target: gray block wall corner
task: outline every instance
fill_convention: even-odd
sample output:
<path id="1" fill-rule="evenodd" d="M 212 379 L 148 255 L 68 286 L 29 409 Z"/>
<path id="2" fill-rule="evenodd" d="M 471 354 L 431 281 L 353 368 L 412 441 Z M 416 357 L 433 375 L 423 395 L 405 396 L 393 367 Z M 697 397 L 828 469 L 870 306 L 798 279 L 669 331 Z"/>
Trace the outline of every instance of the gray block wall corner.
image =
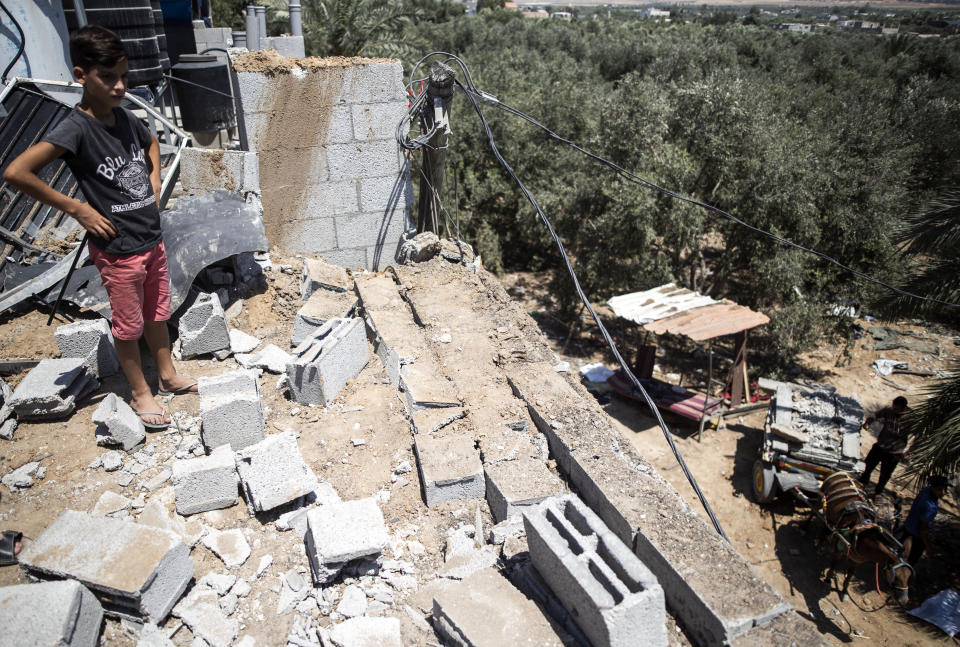
<path id="1" fill-rule="evenodd" d="M 286 252 L 317 255 L 336 265 L 354 268 L 381 269 L 394 263 L 405 233 L 411 229 L 412 191 L 409 166 L 394 138 L 395 128 L 407 111 L 400 61 L 376 61 L 368 59 L 346 59 L 343 64 L 302 68 L 296 59 L 285 59 L 285 64 L 266 71 L 244 71 L 243 56 L 236 58 L 236 84 L 250 150 L 258 153 L 265 228 L 271 244 Z"/>

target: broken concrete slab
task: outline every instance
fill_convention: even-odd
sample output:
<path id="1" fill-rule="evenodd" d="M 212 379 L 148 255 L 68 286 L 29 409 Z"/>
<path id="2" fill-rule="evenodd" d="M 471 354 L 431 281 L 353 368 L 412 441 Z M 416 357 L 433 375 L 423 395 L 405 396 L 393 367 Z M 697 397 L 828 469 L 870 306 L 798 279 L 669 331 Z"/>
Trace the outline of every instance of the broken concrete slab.
<path id="1" fill-rule="evenodd" d="M 367 610 L 367 597 L 363 589 L 356 585 L 348 585 L 342 591 L 340 600 L 335 610 L 346 618 L 351 618 L 364 615 Z"/>
<path id="2" fill-rule="evenodd" d="M 347 319 L 331 319 L 307 337 L 295 350 L 293 359 L 286 368 L 291 397 L 299 403 L 326 405 L 334 400 L 349 380 L 354 379 L 369 361 L 369 351 L 363 323 L 359 318 Z"/>
<path id="3" fill-rule="evenodd" d="M 83 358 L 85 362 L 93 371 L 96 376 L 101 378 L 113 375 L 120 371 L 119 362 L 114 345 L 109 323 L 103 318 L 94 320 L 78 321 L 60 326 L 55 330 L 54 335 L 62 357 L 67 358 Z"/>
<path id="4" fill-rule="evenodd" d="M 67 580 L 0 587 L 0 624 L 4 635 L 0 642 L 10 645 L 46 647 L 95 647 L 98 643 L 103 614 L 103 608 L 93 593 L 77 581 Z"/>
<path id="5" fill-rule="evenodd" d="M 9 402 L 12 395 L 12 390 L 6 382 L 2 379 L 0 379 L 0 423 L 7 421 L 13 413 L 13 409 Z"/>
<path id="6" fill-rule="evenodd" d="M 829 647 L 832 643 L 825 639 L 814 623 L 804 619 L 795 612 L 788 612 L 778 616 L 770 621 L 735 637 L 730 643 L 731 647 Z"/>
<path id="7" fill-rule="evenodd" d="M 414 411 L 410 416 L 412 428 L 415 434 L 429 434 L 440 430 L 455 421 L 465 417 L 467 411 L 462 407 L 441 407 L 437 408 L 427 408 Z"/>
<path id="8" fill-rule="evenodd" d="M 19 560 L 22 569 L 30 575 L 41 579 L 68 578 L 77 580 L 95 592 L 103 604 L 106 613 L 138 620 L 163 621 L 194 575 L 188 546 L 174 533 L 134 523 L 68 510 L 63 513 L 20 553 Z"/>
<path id="9" fill-rule="evenodd" d="M 229 331 L 230 347 L 231 352 L 236 353 L 249 353 L 256 349 L 262 341 L 258 338 L 248 334 L 240 330 L 231 328 Z"/>
<path id="10" fill-rule="evenodd" d="M 305 537 L 305 544 L 314 580 L 319 586 L 335 578 L 346 562 L 364 557 L 377 556 L 389 542 L 389 537 L 382 513 L 374 497 L 338 503 L 332 503 L 311 509 L 307 515 L 307 531 Z"/>
<path id="11" fill-rule="evenodd" d="M 422 357 L 413 364 L 404 365 L 400 366 L 400 387 L 406 396 L 408 411 L 414 412 L 424 408 L 453 407 L 462 407 L 462 401 L 457 392 L 456 385 L 426 357 Z"/>
<path id="12" fill-rule="evenodd" d="M 54 419 L 70 415 L 75 409 L 76 403 L 98 387 L 99 383 L 92 371 L 85 363 L 84 358 L 65 358 L 63 359 L 44 359 L 27 374 L 10 397 L 9 402 L 19 421 Z"/>
<path id="13" fill-rule="evenodd" d="M 248 371 L 236 371 L 213 377 L 201 377 L 199 381 L 200 407 L 202 422 L 201 435 L 205 448 L 209 451 L 227 443 L 235 451 L 256 443 L 264 438 L 265 423 L 259 395 L 259 388 L 255 375 Z"/>
<path id="14" fill-rule="evenodd" d="M 220 558 L 228 568 L 236 568 L 244 564 L 252 552 L 241 529 L 237 528 L 225 531 L 218 531 L 210 528 L 202 540 L 203 544 Z"/>
<path id="15" fill-rule="evenodd" d="M 208 354 L 230 347 L 230 338 L 225 315 L 218 296 L 210 293 L 201 293 L 194 302 L 180 318 L 179 325 L 180 353 L 185 360 L 201 355 Z"/>
<path id="16" fill-rule="evenodd" d="M 548 498 L 565 492 L 565 486 L 556 474 L 550 471 L 542 461 L 526 458 L 514 460 L 507 460 L 485 466 L 486 496 L 495 522 L 498 523 L 512 516 L 520 515 L 525 508 L 533 507 Z"/>
<path id="17" fill-rule="evenodd" d="M 146 623 L 141 630 L 139 638 L 136 647 L 175 647 L 174 643 L 168 638 L 165 632 L 156 625 L 151 623 Z"/>
<path id="18" fill-rule="evenodd" d="M 440 238 L 434 232 L 422 232 L 402 243 L 398 257 L 398 262 L 403 263 L 418 263 L 428 261 L 441 252 Z"/>
<path id="19" fill-rule="evenodd" d="M 239 477 L 238 478 L 234 454 L 230 446 L 225 444 L 214 449 L 209 456 L 175 462 L 172 469 L 172 476 L 175 488 L 176 507 L 178 514 L 185 516 L 202 512 L 229 507 L 237 502 Z"/>
<path id="20" fill-rule="evenodd" d="M 321 290 L 313 293 L 296 314 L 293 331 L 291 338 L 291 346 L 295 347 L 301 344 L 305 338 L 330 319 L 340 319 L 349 318 L 357 303 L 357 298 L 352 292 L 333 292 L 325 290 Z"/>
<path id="21" fill-rule="evenodd" d="M 524 510 L 523 515 L 530 557 L 537 570 L 595 647 L 626 647 L 638 644 L 666 647 L 667 639 L 664 594 L 655 576 L 606 526 L 595 513 L 576 497 L 568 495 L 552 498 L 535 507 Z"/>
<path id="22" fill-rule="evenodd" d="M 95 432 L 97 444 L 103 446 L 118 446 L 128 452 L 145 440 L 146 432 L 142 419 L 134 411 L 131 407 L 114 393 L 109 393 L 93 413 L 92 420 L 97 426 Z"/>
<path id="23" fill-rule="evenodd" d="M 560 647 L 566 644 L 562 637 L 553 627 L 538 606 L 492 567 L 480 571 L 465 580 L 449 584 L 436 593 L 433 600 L 433 614 L 434 628 L 445 644 L 469 647 L 501 647 L 505 645 L 535 645 L 539 647 Z"/>
<path id="24" fill-rule="evenodd" d="M 352 284 L 350 277 L 345 268 L 331 264 L 322 259 L 314 259 L 306 258 L 304 262 L 303 272 L 301 278 L 301 300 L 305 302 L 309 300 L 313 294 L 319 290 L 325 290 L 335 292 L 347 292 Z"/>
<path id="25" fill-rule="evenodd" d="M 498 553 L 494 548 L 484 545 L 477 549 L 474 536 L 477 531 L 471 527 L 469 534 L 465 528 L 453 531 L 448 536 L 445 549 L 445 562 L 438 575 L 442 577 L 461 580 L 469 577 L 478 571 L 495 565 L 498 559 Z"/>
<path id="26" fill-rule="evenodd" d="M 466 499 L 482 499 L 485 495 L 485 488 L 483 467 L 472 437 L 462 434 L 439 436 L 416 434 L 414 441 L 414 445 L 422 486 L 424 499 L 428 507 L 448 501 Z"/>
<path id="27" fill-rule="evenodd" d="M 173 608 L 173 615 L 181 619 L 190 629 L 193 634 L 211 647 L 230 647 L 239 632 L 239 622 L 235 619 L 227 619 L 219 608 L 218 594 L 213 589 L 198 585 Z"/>
<path id="28" fill-rule="evenodd" d="M 115 516 L 130 509 L 132 505 L 132 501 L 128 498 L 108 490 L 102 494 L 90 512 L 91 515 L 98 516 Z"/>
<path id="29" fill-rule="evenodd" d="M 398 618 L 362 617 L 356 617 L 345 621 L 335 626 L 329 633 L 330 640 L 337 647 L 403 647 L 400 622 Z"/>
<path id="30" fill-rule="evenodd" d="M 637 556 L 656 575 L 671 609 L 695 643 L 720 644 L 793 608 L 750 564 L 685 503 L 678 493 L 615 431 L 595 399 L 554 371 L 548 362 L 516 363 L 508 369 L 508 378 L 516 395 L 526 402 L 532 419 L 549 441 L 551 455 L 576 493 Z"/>
<path id="31" fill-rule="evenodd" d="M 236 361 L 242 366 L 247 369 L 261 368 L 270 372 L 277 374 L 283 373 L 289 363 L 294 358 L 289 354 L 274 344 L 268 344 L 259 352 L 250 354 L 240 353 L 235 354 Z"/>
<path id="32" fill-rule="evenodd" d="M 4 476 L 0 481 L 5 486 L 12 492 L 16 492 L 33 486 L 34 482 L 33 478 L 37 473 L 41 466 L 40 461 L 31 461 L 13 470 Z"/>
<path id="33" fill-rule="evenodd" d="M 0 439 L 8 440 L 12 440 L 18 424 L 18 420 L 11 418 L 0 424 Z"/>
<path id="34" fill-rule="evenodd" d="M 304 461 L 297 444 L 296 435 L 292 432 L 284 432 L 268 436 L 261 441 L 237 452 L 237 469 L 247 503 L 252 512 L 264 512 L 293 501 L 314 491 L 318 486 L 318 481 L 312 470 Z"/>

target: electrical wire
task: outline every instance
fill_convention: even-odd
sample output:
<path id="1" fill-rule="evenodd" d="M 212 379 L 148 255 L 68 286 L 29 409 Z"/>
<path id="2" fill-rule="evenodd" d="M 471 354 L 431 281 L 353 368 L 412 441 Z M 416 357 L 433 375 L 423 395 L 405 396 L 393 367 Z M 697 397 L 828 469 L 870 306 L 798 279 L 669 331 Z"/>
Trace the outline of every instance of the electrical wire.
<path id="1" fill-rule="evenodd" d="M 753 225 L 717 207 L 663 187 L 626 169 L 603 157 L 583 148 L 574 142 L 556 133 L 532 117 L 515 108 L 504 103 L 497 98 L 474 87 L 470 89 L 464 88 L 465 93 L 475 95 L 483 101 L 521 118 L 544 131 L 551 137 L 571 147 L 582 154 L 614 170 L 625 180 L 656 191 L 673 198 L 699 207 L 718 215 L 754 232 L 781 244 L 818 257 L 865 281 L 878 285 L 903 296 L 926 301 L 949 307 L 960 308 L 960 304 L 903 290 L 882 280 L 855 269 L 824 253 L 804 246 Z"/>
<path id="2" fill-rule="evenodd" d="M 469 91 L 459 81 L 455 81 L 456 85 L 461 88 L 470 100 L 482 124 L 495 157 L 518 186 L 523 194 L 531 204 L 547 228 L 557 247 L 568 271 L 580 300 L 590 313 L 608 346 L 619 364 L 635 387 L 642 395 L 651 411 L 655 414 L 658 423 L 675 457 L 717 532 L 729 542 L 728 538 L 680 453 L 662 416 L 649 394 L 629 367 L 584 292 L 562 242 L 551 223 L 536 200 L 503 157 L 496 145 L 492 132 L 474 93 Z M 473 82 L 467 73 L 468 82 Z"/>
<path id="3" fill-rule="evenodd" d="M 14 57 L 7 66 L 0 77 L 2 79 L 2 83 L 6 84 L 9 72 L 21 57 L 25 48 L 25 35 L 19 23 L 3 2 L 0 2 L 0 8 L 9 16 L 19 35 L 20 40 L 20 44 Z"/>
<path id="4" fill-rule="evenodd" d="M 229 98 L 233 101 L 234 97 L 232 95 L 201 84 L 172 76 L 164 73 L 163 78 L 200 88 L 212 93 L 217 94 Z"/>

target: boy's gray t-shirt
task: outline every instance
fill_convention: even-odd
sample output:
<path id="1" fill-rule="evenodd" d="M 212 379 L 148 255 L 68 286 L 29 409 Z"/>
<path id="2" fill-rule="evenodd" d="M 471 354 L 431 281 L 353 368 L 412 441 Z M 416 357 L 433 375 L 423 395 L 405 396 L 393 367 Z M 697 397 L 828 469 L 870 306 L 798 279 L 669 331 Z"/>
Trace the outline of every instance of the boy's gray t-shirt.
<path id="1" fill-rule="evenodd" d="M 67 150 L 62 157 L 76 178 L 88 203 L 111 222 L 117 231 L 117 236 L 109 240 L 90 235 L 90 241 L 95 247 L 112 254 L 127 255 L 150 250 L 162 240 L 159 211 L 149 177 L 147 158 L 151 137 L 146 127 L 128 110 L 114 107 L 115 124 L 109 128 L 99 120 L 78 109 L 73 110 L 41 139 Z"/>

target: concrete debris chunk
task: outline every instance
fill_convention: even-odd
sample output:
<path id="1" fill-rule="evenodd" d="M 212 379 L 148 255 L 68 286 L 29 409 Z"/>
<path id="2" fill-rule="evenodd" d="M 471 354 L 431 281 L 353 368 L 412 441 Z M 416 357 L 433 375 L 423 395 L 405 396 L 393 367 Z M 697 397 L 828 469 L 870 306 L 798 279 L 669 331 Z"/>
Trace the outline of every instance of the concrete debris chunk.
<path id="1" fill-rule="evenodd" d="M 13 408 L 10 401 L 13 391 L 5 381 L 0 377 L 0 423 L 7 421 L 13 413 Z"/>
<path id="2" fill-rule="evenodd" d="M 610 531 L 599 517 L 575 496 L 567 495 L 549 499 L 523 513 L 531 562 L 595 647 L 610 647 L 636 645 L 667 646 L 664 593 L 657 579 L 643 563 Z"/>
<path id="3" fill-rule="evenodd" d="M 494 569 L 486 568 L 466 579 L 443 587 L 433 598 L 433 622 L 435 630 L 445 644 L 469 647 L 500 647 L 506 645 L 535 645 L 539 647 L 560 647 L 566 644 L 553 628 L 538 606 L 529 598 L 513 586 L 507 579 Z M 644 645 L 638 641 L 634 645 Z"/>
<path id="4" fill-rule="evenodd" d="M 495 522 L 499 523 L 512 516 L 519 516 L 524 509 L 538 504 L 549 497 L 564 493 L 565 488 L 561 480 L 541 461 L 527 458 L 500 462 L 485 466 L 486 494 Z"/>
<path id="5" fill-rule="evenodd" d="M 193 576 L 194 568 L 189 549 L 175 533 L 134 523 L 67 510 L 21 551 L 19 561 L 22 569 L 32 576 L 44 579 L 56 578 L 74 579 L 90 588 L 104 604 L 106 613 L 139 621 L 147 619 L 156 622 L 162 621 L 182 594 Z"/>
<path id="6" fill-rule="evenodd" d="M 173 642 L 167 637 L 165 632 L 156 625 L 151 623 L 147 623 L 143 625 L 136 647 L 175 647 Z"/>
<path id="7" fill-rule="evenodd" d="M 260 344 L 262 340 L 246 333 L 238 329 L 229 329 L 230 350 L 234 353 L 249 353 L 256 349 Z"/>
<path id="8" fill-rule="evenodd" d="M 278 374 L 283 373 L 287 365 L 293 358 L 286 352 L 274 344 L 269 344 L 260 351 L 252 354 L 240 353 L 235 355 L 236 361 L 242 366 L 247 369 L 261 368 L 270 372 Z"/>
<path id="9" fill-rule="evenodd" d="M 483 499 L 485 494 L 484 473 L 479 453 L 475 447 L 473 439 L 464 435 L 452 435 L 441 437 L 435 437 L 428 434 L 416 434 L 414 443 L 416 456 L 422 484 L 424 499 L 429 508 L 447 501 L 466 499 Z"/>
<path id="10" fill-rule="evenodd" d="M 77 581 L 65 580 L 0 587 L 0 624 L 3 633 L 0 642 L 6 645 L 25 645 L 41 647 L 93 647 L 97 646 L 104 610 L 95 595 Z"/>
<path id="11" fill-rule="evenodd" d="M 132 505 L 132 501 L 128 498 L 111 491 L 105 491 L 100 497 L 90 512 L 91 515 L 98 516 L 115 516 L 120 513 L 130 509 Z"/>
<path id="12" fill-rule="evenodd" d="M 216 591 L 218 595 L 223 596 L 228 593 L 237 581 L 238 578 L 235 575 L 227 573 L 220 573 L 210 572 L 201 578 L 198 582 L 199 585 L 208 586 Z"/>
<path id="13" fill-rule="evenodd" d="M 347 620 L 335 626 L 330 633 L 330 639 L 336 647 L 403 647 L 399 618 L 361 617 Z"/>
<path id="14" fill-rule="evenodd" d="M 317 290 L 326 290 L 336 292 L 346 292 L 352 283 L 346 270 L 342 267 L 331 264 L 321 259 L 305 259 L 301 282 L 301 301 L 307 301 Z"/>
<path id="15" fill-rule="evenodd" d="M 176 508 L 178 513 L 184 516 L 232 506 L 237 501 L 239 477 L 237 473 L 234 454 L 229 445 L 222 445 L 212 451 L 209 456 L 174 462 L 172 476 L 175 488 Z"/>
<path id="16" fill-rule="evenodd" d="M 466 579 L 478 571 L 492 566 L 497 562 L 498 556 L 497 552 L 494 548 L 485 545 L 478 549 L 472 536 L 475 532 L 471 525 L 452 532 L 448 537 L 445 552 L 445 563 L 438 574 L 442 577 L 453 579 Z"/>
<path id="17" fill-rule="evenodd" d="M 364 615 L 367 610 L 367 597 L 363 590 L 358 585 L 349 585 L 343 589 L 340 601 L 335 610 L 346 618 L 351 618 Z"/>
<path id="18" fill-rule="evenodd" d="M 402 243 L 398 257 L 399 263 L 418 263 L 427 261 L 440 253 L 441 248 L 440 241 L 437 235 L 432 232 L 423 232 Z"/>
<path id="19" fill-rule="evenodd" d="M 226 443 L 235 451 L 256 443 L 264 438 L 265 422 L 260 400 L 258 384 L 254 375 L 247 371 L 236 371 L 213 377 L 201 377 L 199 381 L 200 407 L 202 422 L 201 436 L 206 450 L 210 451 Z"/>
<path id="20" fill-rule="evenodd" d="M 239 622 L 235 619 L 228 619 L 221 611 L 217 594 L 214 590 L 204 586 L 196 586 L 189 595 L 179 602 L 173 610 L 173 615 L 181 619 L 190 629 L 192 633 L 210 647 L 229 647 L 237 636 L 239 632 Z"/>
<path id="21" fill-rule="evenodd" d="M 241 566 L 249 558 L 251 551 L 249 544 L 240 529 L 233 529 L 225 531 L 218 531 L 211 528 L 202 539 L 202 543 L 219 557 L 228 568 L 235 568 Z"/>
<path id="22" fill-rule="evenodd" d="M 103 446 L 119 446 L 127 452 L 145 440 L 146 435 L 143 421 L 128 404 L 113 393 L 109 393 L 93 413 L 92 420 L 97 426 L 95 432 L 97 444 Z"/>
<path id="23" fill-rule="evenodd" d="M 66 358 L 64 359 L 44 359 L 27 374 L 10 397 L 9 402 L 19 421 L 55 419 L 70 415 L 75 409 L 76 403 L 99 387 L 99 383 L 93 372 L 85 363 L 84 358 Z"/>
<path id="24" fill-rule="evenodd" d="M 31 487 L 34 483 L 33 477 L 36 475 L 41 465 L 39 461 L 32 461 L 21 466 L 5 475 L 0 481 L 4 485 L 12 492 L 16 492 Z"/>
<path id="25" fill-rule="evenodd" d="M 230 338 L 224 311 L 217 295 L 208 293 L 201 293 L 180 319 L 179 326 L 179 334 L 182 359 L 188 359 L 201 355 L 208 354 L 230 347 Z"/>
<path id="26" fill-rule="evenodd" d="M 293 332 L 291 338 L 291 346 L 295 347 L 302 343 L 305 338 L 329 320 L 336 318 L 348 318 L 349 314 L 354 308 L 357 302 L 356 296 L 348 292 L 332 292 L 324 290 L 320 290 L 311 295 L 297 313 L 294 322 Z"/>
<path id="27" fill-rule="evenodd" d="M 253 512 L 263 512 L 293 501 L 314 491 L 318 486 L 317 478 L 303 459 L 298 447 L 294 432 L 284 432 L 268 436 L 263 440 L 237 452 L 237 469 L 247 503 Z"/>
<path id="28" fill-rule="evenodd" d="M 62 357 L 67 358 L 83 358 L 86 364 L 98 378 L 102 378 L 117 374 L 120 369 L 118 360 L 109 323 L 105 319 L 99 318 L 95 320 L 78 321 L 60 326 L 55 330 L 54 335 Z"/>
<path id="29" fill-rule="evenodd" d="M 321 404 L 325 406 L 334 400 L 349 380 L 353 379 L 366 365 L 369 359 L 369 352 L 364 325 L 360 318 L 346 319 L 331 319 L 304 340 L 294 351 L 294 358 L 286 367 L 291 396 L 295 401 L 306 404 Z"/>
<path id="30" fill-rule="evenodd" d="M 16 419 L 11 418 L 0 424 L 0 438 L 7 440 L 12 440 L 18 424 Z"/>
<path id="31" fill-rule="evenodd" d="M 374 498 L 368 498 L 338 503 L 332 503 L 311 509 L 307 516 L 308 523 L 305 544 L 315 583 L 321 585 L 333 580 L 346 562 L 364 557 L 378 556 L 390 540 L 382 513 Z"/>
<path id="32" fill-rule="evenodd" d="M 100 463 L 106 472 L 111 472 L 119 470 L 123 464 L 121 455 L 115 451 L 111 451 L 104 454 L 100 457 Z"/>

